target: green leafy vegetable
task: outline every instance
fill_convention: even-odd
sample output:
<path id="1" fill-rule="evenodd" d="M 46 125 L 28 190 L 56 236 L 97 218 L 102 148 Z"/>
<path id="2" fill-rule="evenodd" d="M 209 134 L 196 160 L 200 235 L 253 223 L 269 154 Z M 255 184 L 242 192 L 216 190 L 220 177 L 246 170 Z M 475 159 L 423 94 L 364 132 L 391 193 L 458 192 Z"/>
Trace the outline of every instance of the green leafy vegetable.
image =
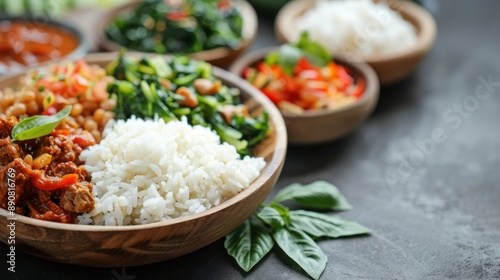
<path id="1" fill-rule="evenodd" d="M 351 207 L 336 187 L 324 181 L 318 181 L 305 186 L 298 184 L 293 184 L 282 189 L 277 195 L 274 201 L 268 204 L 264 204 L 244 223 L 226 236 L 225 247 L 228 253 L 233 256 L 242 269 L 247 272 L 265 256 L 272 248 L 275 242 L 289 258 L 293 260 L 313 279 L 318 279 L 326 268 L 327 257 L 313 239 L 322 237 L 333 238 L 370 234 L 369 229 L 355 222 L 345 220 L 336 216 L 304 210 L 291 210 L 277 202 L 291 200 L 305 202 L 305 206 L 313 205 L 315 200 L 319 200 L 321 205 L 326 209 L 343 210 Z"/>
<path id="2" fill-rule="evenodd" d="M 212 72 L 212 66 L 206 62 L 194 60 L 184 56 L 176 56 L 170 59 L 158 56 L 135 59 L 125 56 L 122 50 L 118 59 L 110 63 L 106 69 L 109 74 L 117 79 L 108 88 L 108 92 L 116 101 L 116 106 L 114 110 L 116 119 L 128 119 L 133 115 L 139 118 L 160 118 L 167 122 L 185 117 L 190 124 L 206 126 L 216 131 L 222 141 L 233 145 L 242 156 L 251 154 L 252 148 L 260 142 L 267 134 L 269 130 L 268 116 L 265 111 L 260 117 L 250 117 L 243 114 L 234 114 L 229 122 L 223 117 L 222 112 L 225 106 L 241 106 L 238 90 L 224 85 L 218 86 L 218 91 L 211 95 L 198 94 L 194 85 L 197 79 L 206 79 L 216 83 L 217 79 Z M 185 87 L 195 95 L 198 105 L 189 107 L 181 102 L 186 98 L 176 93 L 181 86 Z"/>
<path id="3" fill-rule="evenodd" d="M 343 210 L 348 210 L 352 208 L 345 198 L 335 186 L 325 181 L 317 181 L 308 185 L 303 185 L 298 183 L 290 185 L 278 192 L 274 200 L 276 202 L 282 202 L 287 200 L 291 200 L 304 206 L 312 208 L 338 211 Z"/>
<path id="4" fill-rule="evenodd" d="M 26 140 L 33 139 L 50 134 L 64 118 L 68 116 L 71 111 L 72 106 L 68 106 L 63 109 L 57 113 L 51 116 L 45 116 L 39 115 L 33 116 L 26 118 L 20 122 L 12 128 L 11 136 L 14 141 L 21 141 Z"/>
<path id="5" fill-rule="evenodd" d="M 327 261 L 327 257 L 311 237 L 302 231 L 294 228 L 286 229 L 287 228 L 282 228 L 274 232 L 273 236 L 275 241 L 284 252 L 292 259 L 314 279 L 318 279 L 325 268 Z"/>
<path id="6" fill-rule="evenodd" d="M 192 53 L 221 47 L 236 48 L 241 44 L 243 23 L 242 17 L 239 11 L 231 2 L 210 0 L 182 1 L 182 5 L 169 5 L 168 1 L 158 0 L 146 0 L 140 2 L 132 11 L 120 15 L 105 27 L 105 33 L 108 38 L 120 45 L 137 51 L 155 53 Z M 160 68 L 162 71 L 155 73 L 161 76 L 168 77 L 168 69 Z M 151 68 L 159 69 L 151 64 Z"/>
<path id="7" fill-rule="evenodd" d="M 273 238 L 266 228 L 261 223 L 253 223 L 249 220 L 246 220 L 243 224 L 226 236 L 226 239 L 224 245 L 228 253 L 235 258 L 240 267 L 247 272 L 255 265 L 271 250 L 274 245 Z"/>

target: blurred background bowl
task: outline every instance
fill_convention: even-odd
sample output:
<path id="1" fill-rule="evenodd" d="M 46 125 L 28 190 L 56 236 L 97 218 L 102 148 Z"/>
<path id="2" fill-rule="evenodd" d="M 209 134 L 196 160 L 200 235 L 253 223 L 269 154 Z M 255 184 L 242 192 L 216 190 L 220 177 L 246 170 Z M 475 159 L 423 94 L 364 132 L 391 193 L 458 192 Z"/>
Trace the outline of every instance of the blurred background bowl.
<path id="1" fill-rule="evenodd" d="M 364 122 L 371 114 L 376 106 L 379 96 L 379 82 L 376 74 L 370 66 L 365 63 L 354 63 L 337 60 L 335 62 L 346 67 L 351 70 L 351 74 L 356 82 L 362 79 L 365 81 L 365 90 L 363 96 L 354 103 L 335 109 L 306 110 L 302 113 L 293 113 L 281 111 L 286 125 L 288 137 L 288 143 L 300 145 L 319 144 L 331 141 L 339 138 L 349 133 Z M 234 62 L 229 69 L 229 71 L 241 77 L 243 72 L 246 67 L 253 66 L 264 59 L 266 55 L 277 48 L 266 48 L 249 53 L 244 55 Z"/>
<path id="2" fill-rule="evenodd" d="M 235 49 L 223 47 L 203 51 L 194 53 L 185 54 L 195 59 L 206 61 L 216 66 L 224 68 L 228 66 L 239 56 L 246 51 L 256 38 L 258 27 L 258 22 L 257 15 L 254 8 L 246 1 L 237 1 L 235 4 L 241 15 L 243 20 L 242 35 L 242 40 L 240 45 Z M 115 18 L 119 15 L 130 11 L 140 3 L 136 1 L 133 1 L 110 10 L 104 14 L 98 24 L 99 40 L 99 44 L 102 49 L 106 51 L 117 51 L 123 47 L 111 40 L 105 35 L 105 27 Z"/>
<path id="3" fill-rule="evenodd" d="M 353 54 L 348 57 L 340 53 L 334 53 L 333 57 L 346 61 L 362 61 L 367 63 L 374 69 L 378 76 L 381 85 L 384 86 L 392 84 L 402 80 L 409 76 L 415 69 L 431 48 L 435 40 L 437 29 L 435 20 L 429 12 L 417 4 L 410 1 L 398 1 L 391 3 L 391 1 L 381 1 L 386 3 L 394 10 L 401 14 L 402 18 L 413 25 L 417 33 L 418 39 L 416 44 L 409 48 L 398 53 L 382 54 L 358 55 Z M 275 22 L 275 32 L 278 40 L 284 43 L 297 41 L 296 40 L 300 34 L 298 28 L 294 28 L 296 22 L 306 11 L 313 7 L 316 1 L 304 0 L 295 0 L 288 3 L 278 12 Z"/>
<path id="4" fill-rule="evenodd" d="M 30 68 L 42 66 L 53 62 L 68 59 L 75 60 L 83 57 L 90 51 L 90 46 L 88 38 L 84 35 L 82 31 L 71 24 L 57 20 L 43 17 L 30 16 L 27 15 L 23 16 L 0 16 L 0 28 L 10 28 L 10 23 L 20 23 L 24 26 L 31 28 L 36 27 L 49 27 L 67 34 L 75 38 L 76 46 L 67 54 L 53 59 L 41 61 L 37 63 L 30 64 L 23 67 L 8 67 L 5 69 L 0 68 L 0 75 L 11 74 L 23 71 Z M 2 55 L 2 48 L 8 48 L 8 45 L 0 45 L 0 55 Z M 0 38 L 0 41 L 6 40 L 8 38 Z M 11 36 L 13 31 L 8 31 Z M 25 39 L 32 39 L 30 36 Z M 61 45 L 65 43 L 61 41 Z M 50 46 L 54 46 L 53 42 Z M 33 42 L 29 43 L 33 45 Z"/>
<path id="5" fill-rule="evenodd" d="M 220 68 L 214 68 L 214 75 L 221 79 L 222 83 L 240 90 L 242 99 L 248 106 L 251 115 L 259 115 L 264 110 L 268 112 L 269 122 L 272 128 L 269 134 L 254 150 L 254 156 L 263 157 L 267 164 L 255 181 L 246 189 L 219 205 L 200 213 L 145 225 L 123 226 L 104 226 L 65 224 L 40 220 L 16 214 L 16 249 L 47 260 L 77 265 L 103 267 L 113 267 L 134 266 L 155 263 L 178 257 L 199 249 L 223 237 L 242 223 L 259 207 L 276 183 L 283 167 L 287 145 L 287 135 L 283 119 L 276 107 L 260 92 L 238 77 Z M 117 57 L 117 53 L 95 53 L 84 58 L 87 63 L 105 66 Z M 13 75 L 0 79 L 0 89 L 16 85 L 20 75 Z M 0 230 L 0 240 L 6 244 L 10 229 L 4 225 Z M 0 208 L 0 223 L 6 225 L 10 216 L 8 211 Z"/>

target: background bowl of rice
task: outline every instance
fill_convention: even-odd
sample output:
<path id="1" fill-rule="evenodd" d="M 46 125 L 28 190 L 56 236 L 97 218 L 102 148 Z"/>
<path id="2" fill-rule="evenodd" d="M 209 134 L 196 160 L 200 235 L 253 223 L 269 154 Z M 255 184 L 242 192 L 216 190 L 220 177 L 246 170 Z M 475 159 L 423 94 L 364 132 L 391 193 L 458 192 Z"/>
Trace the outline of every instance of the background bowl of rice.
<path id="1" fill-rule="evenodd" d="M 218 205 L 199 213 L 159 222 L 142 225 L 120 226 L 107 226 L 55 223 L 17 215 L 15 237 L 17 249 L 41 258 L 53 261 L 78 265 L 102 267 L 136 266 L 164 261 L 184 255 L 199 249 L 221 238 L 239 225 L 255 211 L 273 188 L 281 172 L 285 159 L 287 144 L 287 134 L 283 119 L 275 106 L 263 95 L 239 77 L 219 68 L 214 68 L 214 73 L 224 84 L 240 89 L 242 100 L 248 105 L 251 115 L 258 115 L 264 110 L 268 111 L 270 124 L 272 128 L 269 134 L 254 150 L 254 156 L 263 157 L 266 165 L 254 182 L 241 192 Z M 117 57 L 116 53 L 89 54 L 85 59 L 88 63 L 104 66 Z M 0 79 L 0 89 L 17 84 L 19 74 Z M 9 211 L 0 208 L 0 224 L 9 224 Z M 5 244 L 10 233 L 7 227 L 1 227 L 0 238 Z"/>
<path id="2" fill-rule="evenodd" d="M 377 73 L 381 85 L 384 86 L 392 84 L 402 80 L 410 75 L 415 69 L 431 48 L 434 42 L 437 31 L 436 22 L 432 16 L 428 11 L 416 4 L 410 1 L 400 1 L 383 0 L 373 2 L 384 2 L 393 10 L 400 14 L 403 19 L 411 24 L 415 30 L 417 37 L 414 44 L 397 52 L 392 52 L 368 54 L 359 54 L 348 51 L 342 51 L 333 53 L 334 57 L 346 61 L 355 62 L 360 61 L 368 63 Z M 301 0 L 295 0 L 288 3 L 278 12 L 275 22 L 275 32 L 279 40 L 284 43 L 289 42 L 293 42 L 298 38 L 300 31 L 297 27 L 299 20 L 308 10 L 312 9 L 317 1 Z M 381 27 L 375 22 L 370 21 L 357 23 L 354 28 L 370 35 L 377 36 Z M 339 35 L 343 35 L 341 29 L 331 25 L 331 30 Z M 385 26 L 391 27 L 392 22 Z M 318 28 L 312 32 L 317 32 Z M 374 33 L 369 33 L 371 29 Z M 331 39 L 335 37 L 334 33 Z M 333 14 L 331 18 L 335 18 Z"/>

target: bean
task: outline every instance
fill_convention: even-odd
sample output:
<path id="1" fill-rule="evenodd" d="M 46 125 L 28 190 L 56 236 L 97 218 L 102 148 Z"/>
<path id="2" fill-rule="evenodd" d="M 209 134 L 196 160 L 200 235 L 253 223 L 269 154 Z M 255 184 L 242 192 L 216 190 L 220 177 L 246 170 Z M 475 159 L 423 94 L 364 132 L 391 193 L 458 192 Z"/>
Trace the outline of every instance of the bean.
<path id="1" fill-rule="evenodd" d="M 15 116 L 17 117 L 26 113 L 26 105 L 23 103 L 16 103 L 7 109 L 6 112 L 7 116 Z"/>
<path id="2" fill-rule="evenodd" d="M 12 105 L 13 104 L 15 100 L 15 96 L 14 93 L 6 91 L 4 91 L 4 95 L 2 99 L 0 101 L 0 106 L 5 109 Z"/>
<path id="3" fill-rule="evenodd" d="M 99 106 L 96 102 L 90 101 L 86 101 L 82 104 L 84 111 L 91 112 L 95 111 Z"/>
<path id="4" fill-rule="evenodd" d="M 181 87 L 176 90 L 176 94 L 178 94 L 184 97 L 185 99 L 181 101 L 179 101 L 180 104 L 186 106 L 190 108 L 193 108 L 197 106 L 198 104 L 198 100 L 195 95 L 189 88 L 185 87 Z"/>
<path id="5" fill-rule="evenodd" d="M 112 99 L 108 99 L 100 103 L 100 107 L 105 110 L 108 111 L 109 111 L 113 110 L 116 106 L 116 100 Z"/>
<path id="6" fill-rule="evenodd" d="M 106 112 L 105 113 L 100 123 L 101 127 L 104 127 L 108 121 L 114 118 L 114 116 L 115 116 L 113 112 L 108 112 L 110 111 Z"/>
<path id="7" fill-rule="evenodd" d="M 95 122 L 100 123 L 103 118 L 106 111 L 104 109 L 100 108 L 96 110 L 95 109 L 93 116 Z"/>
<path id="8" fill-rule="evenodd" d="M 75 117 L 81 115 L 83 111 L 83 107 L 82 104 L 78 103 L 74 104 L 70 113 L 71 116 Z"/>
<path id="9" fill-rule="evenodd" d="M 98 130 L 95 130 L 91 131 L 91 133 L 94 138 L 97 144 L 98 143 L 99 143 L 101 139 L 101 134 Z"/>
<path id="10" fill-rule="evenodd" d="M 95 121 L 91 119 L 87 119 L 85 122 L 84 127 L 85 130 L 90 131 L 96 130 L 98 127 L 97 123 Z"/>
<path id="11" fill-rule="evenodd" d="M 35 115 L 39 113 L 39 106 L 37 102 L 33 99 L 26 104 L 26 108 L 28 115 Z"/>
<path id="12" fill-rule="evenodd" d="M 36 95 L 33 91 L 29 90 L 27 91 L 23 91 L 25 92 L 20 93 L 19 97 L 19 101 L 23 103 L 27 103 L 31 101 L 35 100 L 36 96 Z"/>

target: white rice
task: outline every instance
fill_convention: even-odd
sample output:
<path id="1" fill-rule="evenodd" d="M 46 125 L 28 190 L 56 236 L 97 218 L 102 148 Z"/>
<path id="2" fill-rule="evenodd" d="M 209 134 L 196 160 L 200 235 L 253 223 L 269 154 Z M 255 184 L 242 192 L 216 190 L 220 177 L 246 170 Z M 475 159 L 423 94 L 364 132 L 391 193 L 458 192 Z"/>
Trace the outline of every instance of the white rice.
<path id="1" fill-rule="evenodd" d="M 201 212 L 217 205 L 245 189 L 257 178 L 266 163 L 262 158 L 245 157 L 241 159 L 235 148 L 227 143 L 220 143 L 220 137 L 209 129 L 201 126 L 191 126 L 184 120 L 165 123 L 161 120 L 143 120 L 134 118 L 124 121 L 110 122 L 103 133 L 104 138 L 100 143 L 82 152 L 80 158 L 86 162 L 85 168 L 92 174 L 93 194 L 96 204 L 93 211 L 79 215 L 79 223 L 101 225 L 123 225 L 146 224 Z"/>
<path id="2" fill-rule="evenodd" d="M 354 58 L 355 55 L 363 54 L 364 55 L 400 52 L 417 43 L 417 36 L 413 25 L 403 19 L 400 14 L 391 9 L 384 2 L 376 3 L 370 0 L 337 0 L 335 1 L 319 1 L 309 10 L 297 20 L 297 28 L 301 31 L 308 31 L 311 39 L 320 42 L 333 54 L 339 54 L 348 58 Z"/>

